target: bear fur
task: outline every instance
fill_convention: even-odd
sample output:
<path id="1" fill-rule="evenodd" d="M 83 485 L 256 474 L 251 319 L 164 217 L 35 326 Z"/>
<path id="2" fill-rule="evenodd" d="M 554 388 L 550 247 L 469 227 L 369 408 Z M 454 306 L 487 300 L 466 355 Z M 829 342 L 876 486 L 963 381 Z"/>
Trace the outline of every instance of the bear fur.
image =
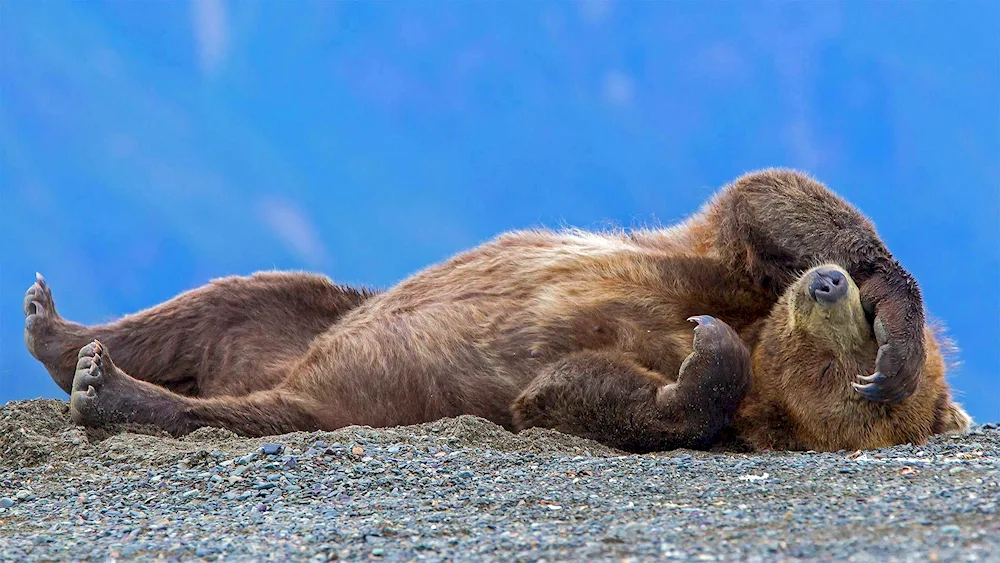
<path id="1" fill-rule="evenodd" d="M 632 232 L 514 231 L 417 273 L 384 292 L 340 286 L 317 274 L 274 272 L 221 279 L 109 324 L 89 327 L 63 320 L 41 275 L 24 297 L 26 346 L 70 396 L 71 413 L 79 424 L 95 426 L 123 422 L 153 423 L 178 436 L 203 426 L 219 426 L 250 437 L 360 425 L 380 427 L 420 423 L 463 414 L 478 415 L 513 430 L 543 425 L 633 452 L 712 447 L 729 440 L 757 449 L 860 449 L 924 441 L 934 433 L 966 431 L 972 421 L 950 397 L 940 339 L 928 326 L 916 280 L 897 263 L 864 216 L 816 180 L 795 171 L 772 169 L 747 174 L 722 189 L 698 213 L 674 227 Z"/>

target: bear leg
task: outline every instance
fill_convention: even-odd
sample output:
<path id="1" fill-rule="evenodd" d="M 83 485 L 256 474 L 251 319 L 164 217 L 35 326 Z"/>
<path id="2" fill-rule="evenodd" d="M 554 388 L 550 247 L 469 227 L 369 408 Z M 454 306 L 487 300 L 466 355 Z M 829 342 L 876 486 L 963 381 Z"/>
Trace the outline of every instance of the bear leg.
<path id="1" fill-rule="evenodd" d="M 373 292 L 335 285 L 325 277 L 307 274 L 267 272 L 245 277 L 222 278 L 196 289 L 181 294 L 161 304 L 105 325 L 86 326 L 64 320 L 57 314 L 49 285 L 40 274 L 24 296 L 25 329 L 24 338 L 29 352 L 44 365 L 55 382 L 67 393 L 71 393 L 79 349 L 96 338 L 113 349 L 124 372 L 135 374 L 137 378 L 187 396 L 237 396 L 272 387 L 282 380 L 287 364 L 306 351 L 314 338 L 371 296 Z"/>
<path id="2" fill-rule="evenodd" d="M 149 424 L 159 427 L 177 437 L 201 427 L 221 427 L 245 436 L 276 435 L 300 430 L 307 431 L 319 429 L 310 404 L 290 393 L 277 389 L 261 391 L 241 397 L 197 398 L 182 396 L 150 383 L 133 378 L 120 369 L 112 360 L 109 349 L 99 341 L 94 341 L 82 348 L 79 352 L 70 401 L 71 416 L 76 423 L 84 426 L 95 427 L 126 423 Z"/>
<path id="3" fill-rule="evenodd" d="M 626 354 L 609 350 L 576 352 L 552 364 L 531 383 L 512 404 L 516 428 L 522 429 L 534 426 L 545 427 L 588 438 L 626 451 L 637 452 L 662 451 L 681 447 L 708 448 L 724 428 L 731 425 L 739 404 L 750 388 L 751 366 L 749 351 L 733 330 L 723 322 L 707 316 L 691 318 L 699 323 L 695 329 L 694 350 L 683 363 L 676 382 L 672 382 L 661 374 L 643 367 Z"/>

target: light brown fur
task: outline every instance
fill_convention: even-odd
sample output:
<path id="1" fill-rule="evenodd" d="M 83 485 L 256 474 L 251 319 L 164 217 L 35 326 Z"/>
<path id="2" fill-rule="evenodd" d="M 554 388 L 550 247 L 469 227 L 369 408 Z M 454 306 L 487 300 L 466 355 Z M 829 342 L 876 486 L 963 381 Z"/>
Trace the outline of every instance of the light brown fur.
<path id="1" fill-rule="evenodd" d="M 126 420 L 155 423 L 178 435 L 204 425 L 223 426 L 248 435 L 337 428 L 348 425 L 394 426 L 465 414 L 478 415 L 515 430 L 535 425 L 554 427 L 632 451 L 711 446 L 730 433 L 758 448 L 840 449 L 922 441 L 934 432 L 963 430 L 969 420 L 949 399 L 941 356 L 933 334 L 926 330 L 919 288 L 884 247 L 866 218 L 812 179 L 795 172 L 768 170 L 741 177 L 687 221 L 669 229 L 611 233 L 532 231 L 512 232 L 418 273 L 382 294 L 338 287 L 315 275 L 274 273 L 221 280 L 111 325 L 87 328 L 59 318 L 44 280 L 31 287 L 25 300 L 26 343 L 70 395 L 76 421 L 96 425 Z M 797 297 L 813 265 L 836 263 L 852 280 L 852 292 L 839 309 L 819 313 Z M 694 333 L 688 317 L 703 315 Z M 835 373 L 821 375 L 832 359 Z"/>

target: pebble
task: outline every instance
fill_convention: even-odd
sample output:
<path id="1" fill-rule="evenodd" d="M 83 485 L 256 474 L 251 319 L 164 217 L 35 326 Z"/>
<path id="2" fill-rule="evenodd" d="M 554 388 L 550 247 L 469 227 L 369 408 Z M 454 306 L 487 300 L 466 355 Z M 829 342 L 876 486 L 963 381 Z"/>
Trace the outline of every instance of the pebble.
<path id="1" fill-rule="evenodd" d="M 283 451 L 284 447 L 281 443 L 268 443 L 262 445 L 261 449 L 263 454 L 268 455 L 278 455 Z"/>
<path id="2" fill-rule="evenodd" d="M 0 508 L 9 508 L 14 506 L 15 502 L 14 500 L 8 497 L 2 497 L 0 500 Z"/>
<path id="3" fill-rule="evenodd" d="M 555 433 L 531 431 L 519 437 L 472 417 L 396 429 L 348 428 L 334 433 L 281 436 L 282 453 L 268 454 L 255 441 L 230 437 L 209 444 L 164 439 L 115 437 L 113 450 L 99 447 L 63 449 L 59 458 L 38 465 L 10 466 L 10 458 L 0 458 L 0 490 L 12 506 L 0 509 L 0 561 L 141 559 L 145 554 L 168 560 L 599 560 L 599 561 L 706 560 L 992 561 L 1000 553 L 1000 430 L 979 429 L 974 439 L 935 438 L 923 446 L 884 448 L 850 457 L 829 453 L 714 454 L 687 450 L 626 456 L 586 441 Z M 54 441 L 49 419 L 32 431 L 47 439 L 34 442 L 14 442 L 14 448 L 46 448 Z M 289 455 L 313 445 L 317 453 Z M 945 478 L 960 466 L 959 477 Z M 741 476 L 767 476 L 761 479 L 740 479 Z"/>
<path id="4" fill-rule="evenodd" d="M 168 528 L 172 522 L 168 519 L 164 518 L 164 519 L 159 520 L 150 526 L 151 529 L 155 531 L 158 530 L 162 530 Z"/>

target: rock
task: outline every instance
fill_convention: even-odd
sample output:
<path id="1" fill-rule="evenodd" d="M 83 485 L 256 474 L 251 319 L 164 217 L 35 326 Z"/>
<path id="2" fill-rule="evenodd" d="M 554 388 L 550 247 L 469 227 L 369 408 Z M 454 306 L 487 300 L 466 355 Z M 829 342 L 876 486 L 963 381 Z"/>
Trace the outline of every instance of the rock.
<path id="1" fill-rule="evenodd" d="M 9 508 L 14 506 L 15 502 L 14 500 L 8 497 L 2 497 L 4 498 L 0 498 L 0 508 Z"/>
<path id="2" fill-rule="evenodd" d="M 150 525 L 150 530 L 157 531 L 166 529 L 170 526 L 171 522 L 168 518 L 163 518 L 154 523 Z"/>
<path id="3" fill-rule="evenodd" d="M 262 445 L 261 448 L 262 453 L 266 455 L 277 455 L 281 453 L 284 448 L 283 444 L 277 443 L 268 443 Z"/>

